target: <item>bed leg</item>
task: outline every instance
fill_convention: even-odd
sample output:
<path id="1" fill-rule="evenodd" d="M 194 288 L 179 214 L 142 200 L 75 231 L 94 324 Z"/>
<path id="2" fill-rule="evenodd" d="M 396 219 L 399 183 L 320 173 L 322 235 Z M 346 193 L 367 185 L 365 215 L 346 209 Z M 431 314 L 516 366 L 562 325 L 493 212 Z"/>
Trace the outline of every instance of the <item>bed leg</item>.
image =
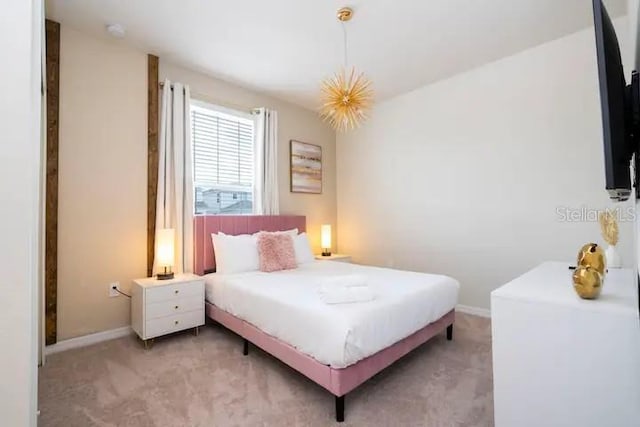
<path id="1" fill-rule="evenodd" d="M 345 395 L 341 396 L 337 396 L 335 397 L 336 419 L 337 422 L 343 422 L 344 420 Z"/>
<path id="2" fill-rule="evenodd" d="M 248 340 L 244 339 L 243 350 L 243 355 L 248 355 L 249 351 L 249 344 Z"/>
<path id="3" fill-rule="evenodd" d="M 447 340 L 451 341 L 453 337 L 453 323 L 446 328 L 446 336 Z"/>

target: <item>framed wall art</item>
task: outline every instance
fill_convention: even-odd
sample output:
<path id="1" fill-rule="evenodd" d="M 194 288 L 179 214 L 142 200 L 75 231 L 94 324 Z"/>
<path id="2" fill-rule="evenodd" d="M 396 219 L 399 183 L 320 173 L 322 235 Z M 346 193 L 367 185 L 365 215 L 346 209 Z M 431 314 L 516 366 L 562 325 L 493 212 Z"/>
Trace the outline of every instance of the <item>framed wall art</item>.
<path id="1" fill-rule="evenodd" d="M 290 143 L 290 191 L 296 193 L 301 193 L 322 194 L 322 147 L 317 145 L 291 140 Z"/>

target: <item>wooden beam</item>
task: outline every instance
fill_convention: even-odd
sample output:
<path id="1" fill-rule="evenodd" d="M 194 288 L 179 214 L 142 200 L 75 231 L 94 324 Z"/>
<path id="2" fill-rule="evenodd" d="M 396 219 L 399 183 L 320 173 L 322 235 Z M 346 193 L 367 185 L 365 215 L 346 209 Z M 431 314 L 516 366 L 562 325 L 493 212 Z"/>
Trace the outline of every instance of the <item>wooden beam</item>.
<path id="1" fill-rule="evenodd" d="M 147 195 L 147 276 L 152 276 L 154 257 L 156 206 L 158 167 L 158 125 L 159 121 L 158 117 L 159 113 L 159 57 L 149 54 L 148 57 L 148 172 Z"/>
<path id="2" fill-rule="evenodd" d="M 44 274 L 45 282 L 45 339 L 47 346 L 57 342 L 57 270 L 58 256 L 57 252 L 58 240 L 58 165 L 59 135 L 59 74 L 60 52 L 60 24 L 50 20 L 46 20 L 45 28 L 46 46 L 46 122 L 47 126 L 46 157 L 45 212 L 45 270 Z"/>

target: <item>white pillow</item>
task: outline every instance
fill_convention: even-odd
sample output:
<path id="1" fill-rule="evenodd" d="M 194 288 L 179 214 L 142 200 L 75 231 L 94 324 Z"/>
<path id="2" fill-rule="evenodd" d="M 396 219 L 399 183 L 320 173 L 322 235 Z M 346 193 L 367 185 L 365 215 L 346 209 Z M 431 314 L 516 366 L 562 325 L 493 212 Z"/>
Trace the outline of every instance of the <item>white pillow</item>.
<path id="1" fill-rule="evenodd" d="M 225 274 L 236 273 L 259 270 L 259 259 L 257 245 L 257 236 L 245 234 L 235 236 L 220 233 L 211 235 L 215 253 L 216 267 L 216 272 Z"/>
<path id="2" fill-rule="evenodd" d="M 294 242 L 294 246 L 296 261 L 298 265 L 306 263 L 313 262 L 315 258 L 310 245 L 307 234 L 304 232 L 293 238 Z"/>
<path id="3" fill-rule="evenodd" d="M 298 228 L 288 230 L 282 231 L 280 232 L 283 233 L 289 234 L 295 239 L 299 232 Z"/>

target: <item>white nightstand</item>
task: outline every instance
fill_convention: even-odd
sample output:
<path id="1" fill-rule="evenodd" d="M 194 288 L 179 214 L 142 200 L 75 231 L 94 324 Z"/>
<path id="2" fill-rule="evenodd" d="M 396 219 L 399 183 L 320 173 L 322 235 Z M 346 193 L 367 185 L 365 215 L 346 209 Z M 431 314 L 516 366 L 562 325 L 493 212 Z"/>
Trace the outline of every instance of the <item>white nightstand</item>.
<path id="1" fill-rule="evenodd" d="M 193 328 L 196 335 L 198 334 L 198 327 L 205 323 L 205 304 L 204 281 L 200 276 L 189 274 L 176 274 L 175 279 L 165 280 L 158 280 L 154 277 L 134 280 L 131 290 L 132 296 L 131 310 L 132 328 L 145 343 L 145 348 L 148 348 L 149 341 L 156 337 L 187 329 Z"/>
<path id="2" fill-rule="evenodd" d="M 337 254 L 334 253 L 329 256 L 315 255 L 315 259 L 317 260 L 330 261 L 335 261 L 347 263 L 351 263 L 351 255 Z"/>

